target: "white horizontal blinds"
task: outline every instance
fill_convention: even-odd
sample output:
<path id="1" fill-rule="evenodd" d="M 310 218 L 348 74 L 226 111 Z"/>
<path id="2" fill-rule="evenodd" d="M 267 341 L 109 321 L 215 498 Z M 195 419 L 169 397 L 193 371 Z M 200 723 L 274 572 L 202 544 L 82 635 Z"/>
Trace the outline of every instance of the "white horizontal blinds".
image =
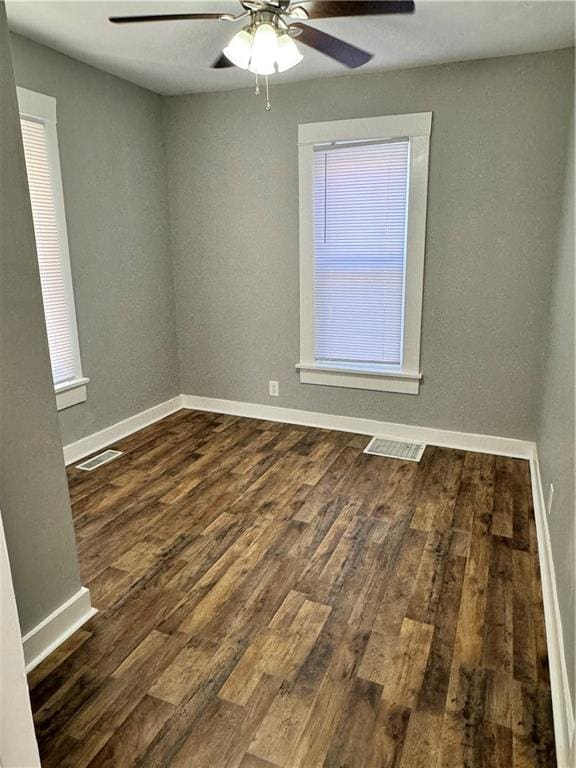
<path id="1" fill-rule="evenodd" d="M 409 157 L 409 139 L 400 139 L 387 142 L 317 146 L 314 153 L 314 268 L 315 358 L 318 363 L 376 366 L 397 366 L 402 364 L 404 285 Z"/>
<path id="2" fill-rule="evenodd" d="M 45 124 L 21 117 L 21 126 L 32 211 L 48 339 L 54 384 L 58 384 L 75 379 L 75 365 L 70 313 L 67 300 L 62 265 L 62 252 L 56 210 L 53 185 L 51 179 Z"/>

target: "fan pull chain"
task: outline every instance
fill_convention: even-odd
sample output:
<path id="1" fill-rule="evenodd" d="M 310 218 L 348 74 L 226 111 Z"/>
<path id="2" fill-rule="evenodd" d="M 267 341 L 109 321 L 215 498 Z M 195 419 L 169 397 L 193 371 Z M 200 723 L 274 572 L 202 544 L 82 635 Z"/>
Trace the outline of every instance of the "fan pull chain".
<path id="1" fill-rule="evenodd" d="M 255 92 L 254 90 L 255 95 L 260 95 L 260 89 L 258 77 L 258 75 L 256 72 L 255 77 Z"/>
<path id="2" fill-rule="evenodd" d="M 270 111 L 271 109 L 271 105 L 269 95 L 269 82 L 267 74 L 265 77 L 266 91 L 266 108 L 265 106 L 266 111 Z"/>

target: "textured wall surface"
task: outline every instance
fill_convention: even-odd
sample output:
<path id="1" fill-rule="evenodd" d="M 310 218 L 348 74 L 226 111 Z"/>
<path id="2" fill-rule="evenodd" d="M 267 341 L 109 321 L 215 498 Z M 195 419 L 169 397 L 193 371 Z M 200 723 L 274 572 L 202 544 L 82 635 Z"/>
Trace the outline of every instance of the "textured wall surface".
<path id="1" fill-rule="evenodd" d="M 272 87 L 272 112 L 247 90 L 166 99 L 166 139 L 182 389 L 185 393 L 255 402 L 420 425 L 522 438 L 535 438 L 541 346 L 545 337 L 549 268 L 554 257 L 571 85 L 572 53 L 564 51 Z M 299 123 L 423 111 L 433 111 L 421 363 L 424 379 L 419 396 L 370 392 L 300 384 L 294 365 L 299 361 L 297 128 Z M 280 380 L 280 398 L 268 399 L 268 379 Z"/>
<path id="2" fill-rule="evenodd" d="M 64 445 L 179 394 L 172 275 L 170 259 L 161 97 L 18 36 L 13 36 L 14 69 L 18 85 L 56 97 L 59 141 L 72 270 L 84 374 L 90 378 L 87 402 L 59 412 Z"/>
<path id="3" fill-rule="evenodd" d="M 80 587 L 69 499 L 54 396 L 31 214 L 18 116 L 15 86 L 2 6 L 0 13 L 0 398 L 0 504 L 22 632 L 26 633 L 76 592 Z"/>
<path id="4" fill-rule="evenodd" d="M 554 495 L 549 524 L 563 626 L 564 642 L 573 703 L 576 706 L 575 665 L 576 625 L 575 600 L 576 578 L 576 540 L 575 520 L 576 512 L 575 485 L 575 321 L 574 306 L 575 302 L 574 181 L 574 135 L 571 131 L 571 144 L 566 164 L 566 183 L 557 256 L 554 264 L 548 332 L 545 347 L 544 383 L 541 402 L 538 409 L 540 419 L 537 440 L 544 493 L 547 500 L 550 482 L 554 484 Z"/>

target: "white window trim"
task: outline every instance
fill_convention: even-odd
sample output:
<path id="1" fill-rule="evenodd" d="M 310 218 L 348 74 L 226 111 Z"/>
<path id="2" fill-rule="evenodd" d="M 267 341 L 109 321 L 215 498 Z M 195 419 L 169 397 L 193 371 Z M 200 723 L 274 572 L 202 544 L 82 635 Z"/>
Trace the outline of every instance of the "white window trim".
<path id="1" fill-rule="evenodd" d="M 420 352 L 427 198 L 429 152 L 432 112 L 303 124 L 299 126 L 300 254 L 300 361 L 296 366 L 299 371 L 301 383 L 418 394 L 422 375 L 420 371 Z M 406 251 L 404 332 L 402 356 L 402 366 L 369 370 L 351 367 L 321 365 L 315 362 L 314 347 L 314 293 L 313 172 L 314 146 L 323 143 L 392 139 L 402 137 L 410 139 L 410 173 Z"/>
<path id="2" fill-rule="evenodd" d="M 71 271 L 69 250 L 57 132 L 56 98 L 23 88 L 18 86 L 17 91 L 20 115 L 43 123 L 46 135 L 48 156 L 61 251 L 62 271 L 69 315 L 72 320 L 71 325 L 72 348 L 74 359 L 75 379 L 55 385 L 57 409 L 61 410 L 85 401 L 87 397 L 86 385 L 90 380 L 83 375 L 78 336 L 77 320 Z"/>

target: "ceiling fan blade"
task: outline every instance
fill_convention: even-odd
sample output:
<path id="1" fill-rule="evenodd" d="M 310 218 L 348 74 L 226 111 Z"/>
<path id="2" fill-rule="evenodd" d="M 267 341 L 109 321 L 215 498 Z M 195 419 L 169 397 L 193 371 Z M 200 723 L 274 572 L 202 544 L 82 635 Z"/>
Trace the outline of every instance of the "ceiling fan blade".
<path id="1" fill-rule="evenodd" d="M 342 40 L 317 29 L 313 28 L 301 23 L 290 24 L 290 28 L 296 28 L 301 30 L 300 34 L 295 38 L 297 41 L 317 50 L 350 68 L 358 68 L 372 59 L 373 55 Z"/>
<path id="2" fill-rule="evenodd" d="M 116 24 L 121 24 L 147 22 L 186 20 L 217 20 L 223 18 L 222 14 L 207 13 L 203 14 L 173 14 L 147 15 L 123 17 L 110 17 L 109 21 Z"/>
<path id="3" fill-rule="evenodd" d="M 230 68 L 234 67 L 234 64 L 228 60 L 224 54 L 221 54 L 215 62 L 211 66 L 216 69 Z"/>
<path id="4" fill-rule="evenodd" d="M 415 5 L 413 0 L 331 0 L 324 1 L 317 0 L 301 0 L 301 3 L 307 12 L 310 19 L 342 17 L 393 14 L 407 14 L 415 12 Z"/>

